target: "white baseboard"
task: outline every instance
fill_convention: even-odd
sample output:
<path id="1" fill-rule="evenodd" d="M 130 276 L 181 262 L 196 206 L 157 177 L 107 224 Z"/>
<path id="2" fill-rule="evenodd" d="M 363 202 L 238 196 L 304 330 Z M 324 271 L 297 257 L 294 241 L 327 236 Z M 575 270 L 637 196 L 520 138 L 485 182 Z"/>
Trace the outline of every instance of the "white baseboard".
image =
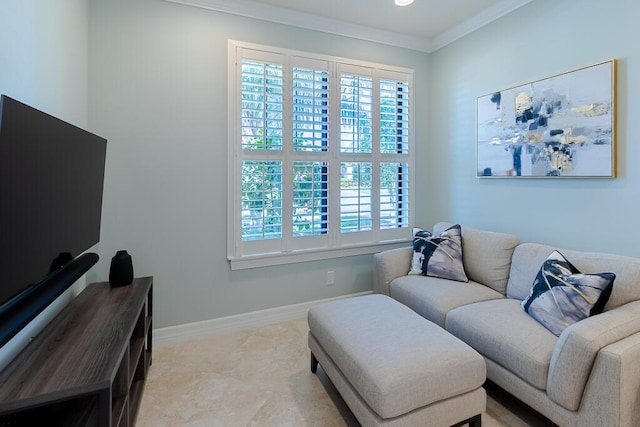
<path id="1" fill-rule="evenodd" d="M 226 317 L 157 329 L 153 329 L 153 345 L 158 347 L 187 341 L 202 338 L 278 323 L 299 318 L 306 317 L 308 310 L 315 305 L 322 303 L 340 299 L 370 294 L 372 291 L 347 295 L 269 309 L 235 315 Z"/>

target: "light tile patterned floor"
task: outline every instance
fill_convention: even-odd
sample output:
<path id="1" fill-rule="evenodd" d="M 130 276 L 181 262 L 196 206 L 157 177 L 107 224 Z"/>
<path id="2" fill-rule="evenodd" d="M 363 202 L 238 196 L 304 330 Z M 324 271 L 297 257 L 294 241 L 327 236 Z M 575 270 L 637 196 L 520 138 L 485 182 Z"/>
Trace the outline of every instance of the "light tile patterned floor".
<path id="1" fill-rule="evenodd" d="M 274 325 L 167 346 L 154 348 L 153 359 L 137 422 L 137 427 L 219 426 L 223 427 L 266 426 L 355 426 L 359 425 L 321 368 L 316 376 L 310 372 L 307 342 L 308 327 L 305 318 Z M 487 411 L 483 416 L 483 427 L 497 427 L 550 426 L 549 422 L 498 389 L 489 388 Z"/>

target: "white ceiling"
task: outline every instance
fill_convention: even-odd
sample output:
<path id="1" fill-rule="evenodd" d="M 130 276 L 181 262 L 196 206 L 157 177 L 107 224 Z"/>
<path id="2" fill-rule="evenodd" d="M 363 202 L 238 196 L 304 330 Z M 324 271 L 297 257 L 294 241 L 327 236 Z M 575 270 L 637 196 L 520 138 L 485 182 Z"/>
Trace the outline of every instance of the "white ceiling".
<path id="1" fill-rule="evenodd" d="M 393 0 L 167 0 L 172 2 L 186 4 L 229 13 L 311 29 L 428 52 L 432 52 L 532 1 L 533 0 L 415 0 L 413 4 L 403 7 L 395 6 Z"/>

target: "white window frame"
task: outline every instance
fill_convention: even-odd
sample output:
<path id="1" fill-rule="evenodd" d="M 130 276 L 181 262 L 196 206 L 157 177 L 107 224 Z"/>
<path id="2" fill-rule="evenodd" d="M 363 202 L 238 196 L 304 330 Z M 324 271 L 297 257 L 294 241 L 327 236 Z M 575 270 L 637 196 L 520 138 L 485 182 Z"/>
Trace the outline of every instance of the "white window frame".
<path id="1" fill-rule="evenodd" d="M 414 70 L 406 68 L 379 64 L 237 41 L 229 39 L 228 48 L 228 160 L 227 239 L 227 256 L 233 270 L 374 253 L 383 250 L 406 245 L 411 239 L 411 231 L 415 217 L 415 154 L 414 113 L 415 109 L 414 84 Z M 242 220 L 241 215 L 241 177 L 243 160 L 252 160 L 255 153 L 246 154 L 240 145 L 241 135 L 241 60 L 248 57 L 259 60 L 278 57 L 283 59 L 285 88 L 290 77 L 289 72 L 294 65 L 317 64 L 327 64 L 330 78 L 329 111 L 329 151 L 321 153 L 297 153 L 283 156 L 283 170 L 295 161 L 328 161 L 330 165 L 329 172 L 329 193 L 328 212 L 331 231 L 327 235 L 306 237 L 293 237 L 285 235 L 280 239 L 244 242 L 241 237 Z M 335 232 L 332 223 L 340 220 L 340 163 L 346 160 L 366 160 L 368 156 L 375 165 L 385 161 L 407 163 L 409 170 L 408 186 L 409 222 L 405 227 L 379 229 L 379 193 L 380 183 L 379 168 L 374 168 L 372 191 L 372 210 L 373 230 L 364 232 L 346 233 Z M 356 73 L 371 72 L 374 79 L 374 86 L 372 155 L 346 155 L 340 152 L 340 88 L 339 81 L 341 72 Z M 379 115 L 379 79 L 398 79 L 409 84 L 409 134 L 408 155 L 380 154 Z M 291 123 L 291 96 L 284 91 L 284 153 L 289 143 L 285 137 L 292 132 L 286 126 Z M 287 203 L 285 199 L 283 210 L 283 227 L 290 227 L 291 221 L 284 217 Z M 285 191 L 289 186 L 284 179 L 283 186 Z M 287 194 L 283 194 L 283 199 L 290 198 Z"/>

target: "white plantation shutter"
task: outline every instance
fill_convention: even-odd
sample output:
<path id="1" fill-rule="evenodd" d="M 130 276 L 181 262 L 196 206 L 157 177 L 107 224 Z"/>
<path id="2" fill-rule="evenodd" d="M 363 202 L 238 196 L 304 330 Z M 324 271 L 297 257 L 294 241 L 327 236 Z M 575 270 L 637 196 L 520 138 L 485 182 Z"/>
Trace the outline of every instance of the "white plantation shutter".
<path id="1" fill-rule="evenodd" d="M 380 153 L 381 157 L 380 172 L 380 229 L 391 229 L 399 227 L 408 227 L 410 222 L 410 186 L 409 182 L 410 172 L 409 166 L 410 160 L 409 130 L 410 112 L 410 97 L 409 84 L 406 80 L 406 75 L 387 73 L 380 81 Z"/>
<path id="2" fill-rule="evenodd" d="M 274 161 L 242 161 L 242 240 L 253 240 L 274 239 L 282 237 L 282 162 Z"/>
<path id="3" fill-rule="evenodd" d="M 413 72 L 409 70 L 237 42 L 230 42 L 229 127 L 229 163 L 228 256 L 234 269 L 276 264 L 296 260 L 322 259 L 342 254 L 370 253 L 377 250 L 375 245 L 409 240 L 412 217 L 412 155 L 410 98 Z"/>
<path id="4" fill-rule="evenodd" d="M 391 154 L 395 153 L 400 154 L 407 154 L 409 150 L 409 96 L 408 83 L 382 79 L 380 85 L 380 127 L 381 131 L 380 140 L 380 147 L 381 153 Z"/>
<path id="5" fill-rule="evenodd" d="M 372 195 L 372 164 L 369 162 L 342 162 L 341 169 L 340 222 L 340 228 L 341 232 L 346 233 L 364 231 L 371 231 L 373 226 Z"/>
<path id="6" fill-rule="evenodd" d="M 328 231 L 328 173 L 326 162 L 294 162 L 293 171 L 294 171 L 293 194 L 293 237 L 299 237 L 326 234 Z"/>
<path id="7" fill-rule="evenodd" d="M 349 153 L 371 153 L 372 148 L 373 116 L 373 102 L 372 77 L 349 74 L 341 74 L 340 79 L 341 103 L 340 124 L 340 148 L 342 152 Z"/>
<path id="8" fill-rule="evenodd" d="M 390 163 L 382 162 L 380 168 L 381 172 L 380 189 L 380 227 L 383 229 L 390 229 L 396 227 L 407 227 L 409 223 L 409 184 L 408 163 Z"/>
<path id="9" fill-rule="evenodd" d="M 290 58 L 291 70 L 291 92 L 292 96 L 291 111 L 291 148 L 288 154 L 291 175 L 290 179 L 291 211 L 292 216 L 289 239 L 285 247 L 290 251 L 329 246 L 329 215 L 328 211 L 329 199 L 329 173 L 330 165 L 329 145 L 330 87 L 331 80 L 328 61 L 294 55 Z"/>
<path id="10" fill-rule="evenodd" d="M 292 121 L 293 131 L 293 148 L 298 151 L 327 151 L 328 145 L 329 91 L 329 76 L 327 70 L 318 70 L 293 67 L 293 101 L 292 105 L 293 113 Z"/>
<path id="11" fill-rule="evenodd" d="M 282 238 L 283 217 L 282 210 L 283 188 L 282 190 L 283 168 L 281 155 L 273 156 L 269 152 L 282 152 L 284 139 L 283 134 L 284 80 L 282 56 L 261 54 L 249 51 L 247 57 L 240 60 L 240 129 L 241 165 L 240 176 L 241 184 L 240 231 L 241 241 L 262 241 Z"/>
<path id="12" fill-rule="evenodd" d="M 281 150 L 283 142 L 283 69 L 281 64 L 273 64 L 266 62 L 242 59 L 242 122 L 241 126 L 242 136 L 242 149 L 258 149 Z"/>

